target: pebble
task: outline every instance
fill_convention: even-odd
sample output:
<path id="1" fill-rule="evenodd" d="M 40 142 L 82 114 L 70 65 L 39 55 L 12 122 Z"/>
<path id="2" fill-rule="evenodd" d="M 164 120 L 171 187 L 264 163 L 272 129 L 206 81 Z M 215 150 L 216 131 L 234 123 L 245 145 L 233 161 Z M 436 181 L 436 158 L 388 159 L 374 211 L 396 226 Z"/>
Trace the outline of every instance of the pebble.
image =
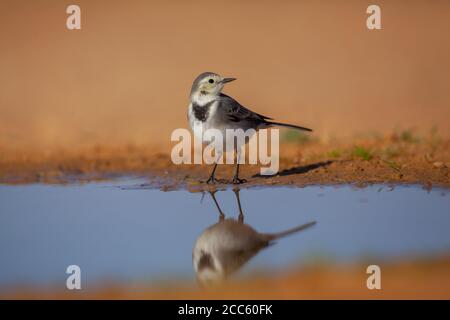
<path id="1" fill-rule="evenodd" d="M 433 166 L 437 168 L 440 168 L 444 166 L 444 163 L 439 161 L 437 161 L 433 163 Z"/>

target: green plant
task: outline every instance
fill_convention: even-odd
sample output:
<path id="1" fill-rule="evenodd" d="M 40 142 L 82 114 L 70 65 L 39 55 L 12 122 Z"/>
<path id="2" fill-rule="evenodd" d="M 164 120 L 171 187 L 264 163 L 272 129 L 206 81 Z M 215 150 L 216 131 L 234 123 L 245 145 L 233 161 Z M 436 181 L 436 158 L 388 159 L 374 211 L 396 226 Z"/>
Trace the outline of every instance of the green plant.
<path id="1" fill-rule="evenodd" d="M 371 151 L 365 148 L 360 146 L 356 146 L 353 151 L 353 155 L 366 161 L 371 160 L 373 157 L 373 155 Z"/>
<path id="2" fill-rule="evenodd" d="M 387 147 L 384 151 L 384 155 L 389 159 L 394 158 L 400 155 L 400 150 L 398 148 L 392 147 Z"/>
<path id="3" fill-rule="evenodd" d="M 281 140 L 282 142 L 295 143 L 305 144 L 311 141 L 311 138 L 309 134 L 296 130 L 287 130 L 282 133 Z"/>
<path id="4" fill-rule="evenodd" d="M 420 140 L 418 136 L 414 134 L 413 130 L 409 129 L 408 130 L 404 130 L 400 133 L 399 137 L 401 141 L 409 143 L 418 143 Z"/>
<path id="5" fill-rule="evenodd" d="M 338 150 L 334 149 L 334 150 L 329 151 L 327 154 L 328 157 L 333 158 L 339 158 L 341 156 L 341 152 Z"/>

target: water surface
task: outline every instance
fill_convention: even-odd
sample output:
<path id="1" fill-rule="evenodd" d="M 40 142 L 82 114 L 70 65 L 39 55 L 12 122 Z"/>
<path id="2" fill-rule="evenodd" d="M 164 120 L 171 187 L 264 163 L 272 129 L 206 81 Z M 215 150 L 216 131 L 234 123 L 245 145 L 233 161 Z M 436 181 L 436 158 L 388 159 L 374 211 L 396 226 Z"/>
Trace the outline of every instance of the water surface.
<path id="1" fill-rule="evenodd" d="M 183 191 L 164 192 L 157 190 L 133 188 L 143 181 L 124 181 L 75 185 L 0 185 L 0 286 L 23 284 L 43 285 L 59 283 L 65 284 L 67 266 L 74 264 L 81 266 L 83 283 L 92 284 L 108 280 L 125 282 L 130 281 L 186 278 L 195 279 L 192 263 L 192 251 L 195 241 L 204 229 L 218 221 L 218 212 L 211 195 L 198 193 Z M 312 221 L 317 221 L 315 226 L 280 240 L 274 245 L 262 250 L 238 272 L 241 276 L 255 270 L 268 269 L 276 272 L 290 266 L 319 258 L 340 262 L 351 262 L 369 259 L 379 262 L 395 259 L 426 257 L 450 252 L 450 196 L 446 189 L 425 190 L 417 186 L 400 186 L 393 188 L 378 185 L 356 190 L 350 186 L 293 188 L 283 187 L 241 190 L 240 195 L 245 222 L 260 232 L 276 232 Z M 234 193 L 230 190 L 216 193 L 217 201 L 227 217 L 237 218 L 239 212 Z"/>

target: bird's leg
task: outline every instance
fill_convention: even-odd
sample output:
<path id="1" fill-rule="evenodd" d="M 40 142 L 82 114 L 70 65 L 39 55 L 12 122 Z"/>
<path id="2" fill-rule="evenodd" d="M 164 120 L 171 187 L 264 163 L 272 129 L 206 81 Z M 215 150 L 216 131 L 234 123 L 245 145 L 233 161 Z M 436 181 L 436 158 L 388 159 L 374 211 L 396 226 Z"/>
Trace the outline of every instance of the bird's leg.
<path id="1" fill-rule="evenodd" d="M 218 164 L 217 161 L 214 165 L 214 167 L 212 171 L 210 176 L 206 182 L 208 184 L 214 184 L 219 181 L 215 178 L 215 172 Z"/>
<path id="2" fill-rule="evenodd" d="M 226 181 L 222 179 L 216 179 L 215 176 L 215 172 L 219 162 L 221 161 L 222 153 L 222 151 L 221 151 L 216 154 L 216 158 L 213 169 L 210 176 L 206 182 L 207 184 L 226 183 Z"/>
<path id="3" fill-rule="evenodd" d="M 240 189 L 236 188 L 232 190 L 234 191 L 236 197 L 239 211 L 238 221 L 242 223 L 244 222 L 244 216 L 241 205 L 239 193 Z"/>
<path id="4" fill-rule="evenodd" d="M 225 216 L 220 207 L 216 199 L 215 194 L 218 191 L 214 191 L 210 192 L 210 194 L 211 195 L 216 206 L 219 212 L 219 221 L 223 221 L 225 217 Z"/>
<path id="5" fill-rule="evenodd" d="M 246 182 L 246 180 L 245 179 L 241 179 L 238 177 L 239 173 L 239 163 L 237 163 L 234 176 L 233 179 L 233 184 L 241 184 Z"/>
<path id="6" fill-rule="evenodd" d="M 238 152 L 237 148 L 235 145 L 236 159 L 236 166 L 235 173 L 233 179 L 233 184 L 241 184 L 247 182 L 245 179 L 240 179 L 239 176 L 239 168 L 240 152 Z"/>

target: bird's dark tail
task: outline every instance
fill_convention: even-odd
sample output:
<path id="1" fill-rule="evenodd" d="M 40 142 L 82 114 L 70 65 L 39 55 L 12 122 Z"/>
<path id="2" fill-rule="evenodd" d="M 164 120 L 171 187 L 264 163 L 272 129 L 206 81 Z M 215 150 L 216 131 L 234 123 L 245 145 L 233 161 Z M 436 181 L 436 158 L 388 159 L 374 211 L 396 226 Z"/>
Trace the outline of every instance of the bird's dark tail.
<path id="1" fill-rule="evenodd" d="M 310 132 L 313 131 L 312 129 L 295 125 L 283 123 L 270 121 L 266 121 L 266 124 L 270 126 L 278 126 L 290 128 L 300 130 L 306 131 Z"/>
<path id="2" fill-rule="evenodd" d="M 314 221 L 308 223 L 292 228 L 281 232 L 269 234 L 264 234 L 264 236 L 268 241 L 272 241 L 292 234 L 309 228 L 315 225 L 317 223 Z"/>

